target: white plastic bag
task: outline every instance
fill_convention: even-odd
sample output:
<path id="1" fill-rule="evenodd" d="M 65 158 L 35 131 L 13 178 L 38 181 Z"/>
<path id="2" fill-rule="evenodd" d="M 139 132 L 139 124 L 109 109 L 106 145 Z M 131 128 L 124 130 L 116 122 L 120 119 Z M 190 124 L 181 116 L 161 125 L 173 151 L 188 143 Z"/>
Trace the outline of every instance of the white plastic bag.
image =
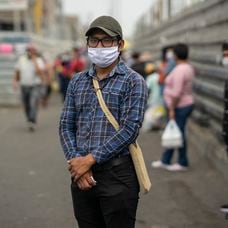
<path id="1" fill-rule="evenodd" d="M 178 148 L 182 146 L 183 145 L 183 141 L 182 134 L 178 126 L 175 121 L 176 120 L 169 120 L 162 135 L 162 143 L 161 143 L 163 147 L 168 148 Z"/>

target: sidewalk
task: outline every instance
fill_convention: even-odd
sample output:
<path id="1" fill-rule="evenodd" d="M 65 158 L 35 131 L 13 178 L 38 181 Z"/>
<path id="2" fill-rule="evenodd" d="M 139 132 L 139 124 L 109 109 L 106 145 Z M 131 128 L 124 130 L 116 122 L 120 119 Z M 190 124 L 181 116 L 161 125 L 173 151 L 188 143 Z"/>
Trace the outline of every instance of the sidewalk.
<path id="1" fill-rule="evenodd" d="M 149 194 L 142 197 L 138 213 L 138 222 L 141 222 L 140 228 L 181 228 L 185 227 L 198 228 L 222 228 L 228 227 L 228 220 L 225 220 L 223 214 L 219 212 L 220 205 L 228 202 L 228 184 L 220 172 L 216 170 L 214 166 L 206 159 L 192 150 L 189 150 L 189 157 L 191 166 L 188 172 L 183 172 L 175 173 L 164 170 L 151 168 L 150 164 L 152 160 L 156 160 L 160 157 L 162 150 L 159 145 L 160 139 L 160 133 L 150 133 L 148 134 L 141 134 L 140 141 L 143 147 L 152 182 L 152 188 Z"/>
<path id="2" fill-rule="evenodd" d="M 76 227 L 73 215 L 69 185 L 70 179 L 65 160 L 59 143 L 58 134 L 58 125 L 61 106 L 60 99 L 54 97 L 51 102 L 51 106 L 46 110 L 41 110 L 37 131 L 32 134 L 28 132 L 21 109 L 5 109 L 0 108 L 0 143 L 1 147 L 0 160 L 0 187 L 1 200 L 0 207 L 0 228 L 71 228 Z M 196 153 L 190 149 L 190 155 L 191 167 L 189 171 L 185 173 L 170 173 L 164 170 L 152 169 L 150 165 L 152 160 L 157 160 L 161 153 L 160 140 L 160 136 L 158 132 L 150 132 L 152 133 L 141 134 L 139 141 L 142 147 L 152 182 L 152 188 L 150 193 L 141 197 L 137 217 L 136 228 L 222 228 L 228 227 L 228 220 L 225 220 L 223 215 L 219 210 L 220 205 L 228 202 L 228 184 L 223 177 L 221 173 L 216 170 L 208 160 Z"/>

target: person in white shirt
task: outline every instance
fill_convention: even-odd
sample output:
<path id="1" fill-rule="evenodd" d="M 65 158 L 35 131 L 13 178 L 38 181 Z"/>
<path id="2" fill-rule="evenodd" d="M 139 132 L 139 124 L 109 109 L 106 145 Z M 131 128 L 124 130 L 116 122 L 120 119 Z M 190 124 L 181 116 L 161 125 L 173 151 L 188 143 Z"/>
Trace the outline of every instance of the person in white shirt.
<path id="1" fill-rule="evenodd" d="M 37 120 L 37 115 L 39 100 L 39 88 L 42 83 L 43 74 L 45 66 L 43 60 L 37 56 L 35 47 L 30 45 L 26 50 L 26 54 L 21 56 L 16 64 L 15 69 L 15 74 L 13 80 L 13 87 L 17 90 L 19 84 L 21 88 L 22 102 L 24 107 L 26 118 L 28 122 L 29 130 L 34 132 Z"/>

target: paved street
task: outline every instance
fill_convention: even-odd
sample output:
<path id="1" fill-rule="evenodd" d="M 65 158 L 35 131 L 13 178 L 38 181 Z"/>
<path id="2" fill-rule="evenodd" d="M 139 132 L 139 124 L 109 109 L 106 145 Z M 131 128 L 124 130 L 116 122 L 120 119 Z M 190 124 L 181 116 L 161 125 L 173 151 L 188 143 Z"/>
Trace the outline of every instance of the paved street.
<path id="1" fill-rule="evenodd" d="M 60 99 L 55 98 L 51 100 L 51 105 L 46 110 L 42 110 L 39 116 L 39 124 L 36 132 L 32 133 L 28 132 L 21 109 L 15 108 L 0 108 L 0 228 L 71 228 L 76 227 L 73 216 L 70 193 L 69 188 L 70 180 L 63 154 L 61 150 L 58 138 L 58 123 L 61 106 Z M 152 170 L 150 166 L 151 161 L 159 158 L 161 152 L 160 141 L 160 134 L 157 132 L 142 134 L 139 141 L 143 149 L 153 185 L 150 193 L 141 197 L 137 218 L 136 228 L 223 228 L 228 227 L 228 222 L 219 211 L 220 204 L 228 203 L 228 184 L 224 179 L 221 173 L 216 170 L 210 162 L 200 155 L 190 149 L 190 155 L 191 167 L 189 171 L 184 173 L 170 173 L 164 170 Z"/>

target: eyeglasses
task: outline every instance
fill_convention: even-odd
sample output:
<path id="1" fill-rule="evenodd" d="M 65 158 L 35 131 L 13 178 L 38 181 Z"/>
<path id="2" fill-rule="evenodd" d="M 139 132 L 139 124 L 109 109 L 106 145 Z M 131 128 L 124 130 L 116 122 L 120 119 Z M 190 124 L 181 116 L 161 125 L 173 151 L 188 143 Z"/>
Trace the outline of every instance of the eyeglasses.
<path id="1" fill-rule="evenodd" d="M 98 45 L 100 41 L 103 47 L 112 47 L 114 41 L 117 41 L 118 40 L 117 36 L 116 38 L 111 38 L 107 37 L 100 39 L 93 37 L 88 37 L 87 40 L 87 44 L 89 47 L 96 48 Z"/>

